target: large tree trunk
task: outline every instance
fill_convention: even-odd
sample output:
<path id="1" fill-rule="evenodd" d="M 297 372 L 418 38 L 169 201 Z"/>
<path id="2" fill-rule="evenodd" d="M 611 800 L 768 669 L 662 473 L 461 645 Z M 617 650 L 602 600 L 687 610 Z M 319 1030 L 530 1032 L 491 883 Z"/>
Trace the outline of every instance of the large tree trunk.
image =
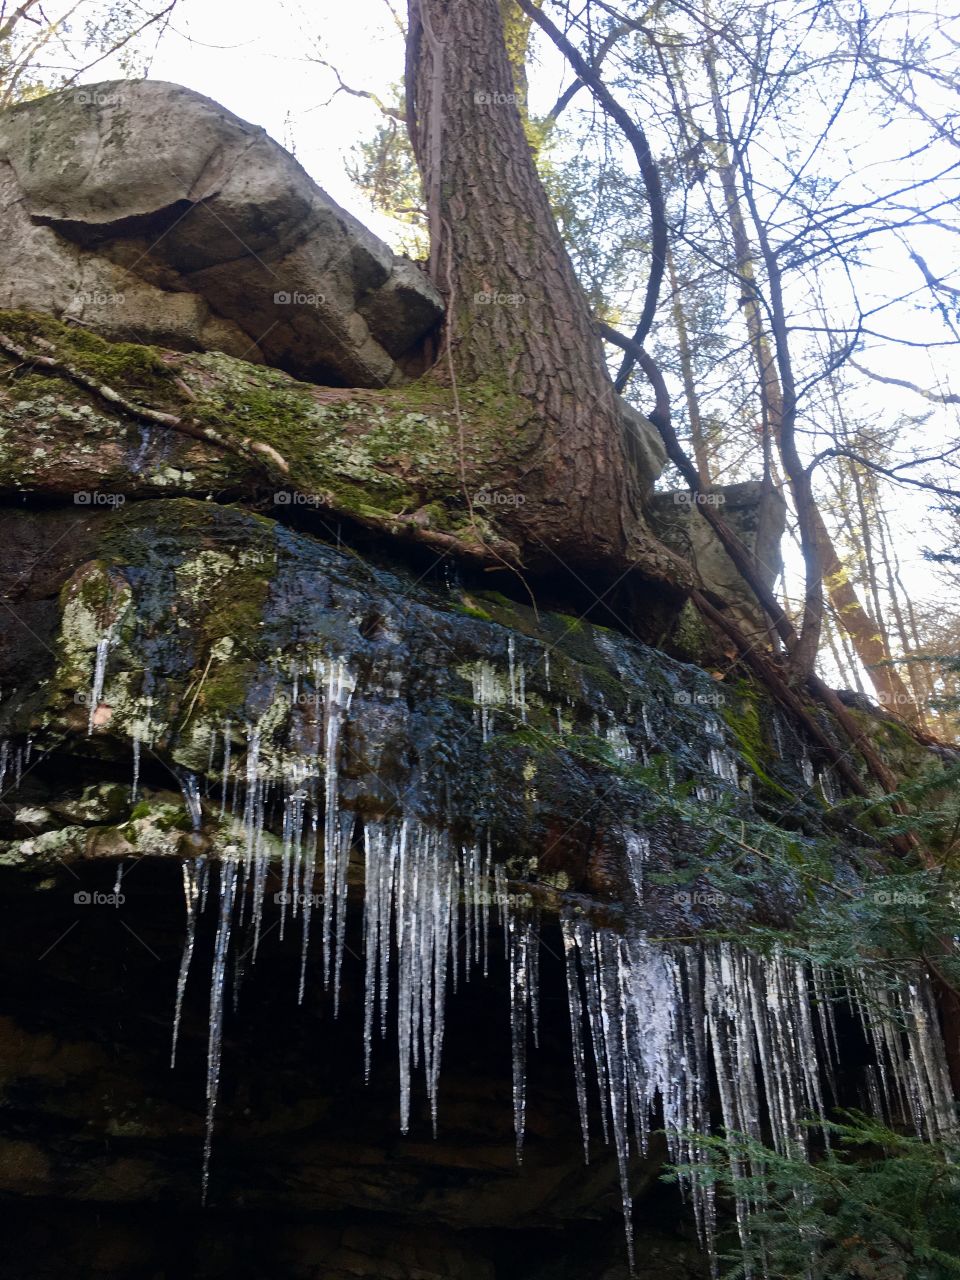
<path id="1" fill-rule="evenodd" d="M 524 526 L 528 539 L 561 560 L 579 565 L 604 563 L 618 573 L 634 559 L 656 562 L 660 556 L 644 526 L 631 473 L 620 403 L 612 387 L 584 296 L 556 227 L 525 136 L 506 47 L 499 0 L 409 0 L 407 96 L 411 135 L 427 194 L 431 234 L 431 272 L 448 302 L 448 346 L 440 350 L 437 376 L 452 376 L 465 403 L 488 385 L 521 399 L 530 409 L 504 444 L 504 473 L 490 476 L 490 488 L 516 490 L 516 517 Z M 465 449 L 470 449 L 470 419 L 464 414 Z"/>

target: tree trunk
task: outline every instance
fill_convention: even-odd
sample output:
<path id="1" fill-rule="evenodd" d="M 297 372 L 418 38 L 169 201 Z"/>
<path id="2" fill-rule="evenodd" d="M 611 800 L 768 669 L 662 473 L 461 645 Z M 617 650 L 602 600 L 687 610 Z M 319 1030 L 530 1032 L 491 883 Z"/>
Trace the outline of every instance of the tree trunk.
<path id="1" fill-rule="evenodd" d="M 665 257 L 671 292 L 671 309 L 677 336 L 681 372 L 695 461 L 702 484 L 706 487 L 713 483 L 709 452 L 703 431 L 699 400 L 693 370 L 693 361 L 684 309 L 672 250 L 668 247 Z"/>
<path id="2" fill-rule="evenodd" d="M 498 0 L 410 0 L 407 72 L 408 122 L 427 197 L 431 236 L 431 271 L 448 304 L 448 331 L 435 375 L 452 380 L 464 404 L 491 387 L 524 405 L 504 444 L 504 471 L 488 478 L 490 489 L 513 491 L 511 518 L 523 527 L 524 543 L 543 546 L 545 557 L 580 566 L 605 564 L 617 573 L 638 557 L 649 568 L 659 560 L 666 572 L 666 553 L 645 529 L 632 476 L 620 402 L 612 387 L 586 301 L 556 227 L 524 133 Z M 463 449 L 470 451 L 471 422 L 463 413 Z"/>

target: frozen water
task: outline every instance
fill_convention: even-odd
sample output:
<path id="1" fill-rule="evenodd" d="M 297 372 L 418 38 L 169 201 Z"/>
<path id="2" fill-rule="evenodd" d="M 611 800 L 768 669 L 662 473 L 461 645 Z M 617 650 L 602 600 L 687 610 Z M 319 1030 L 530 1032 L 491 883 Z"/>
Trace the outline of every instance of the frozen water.
<path id="1" fill-rule="evenodd" d="M 109 650 L 113 642 L 113 629 L 112 627 L 98 640 L 97 645 L 94 670 L 89 698 L 88 729 L 88 736 L 92 735 L 95 723 L 96 712 L 102 700 Z"/>
<path id="2" fill-rule="evenodd" d="M 318 859 L 322 858 L 322 975 L 337 1007 L 345 942 L 348 874 L 355 833 L 362 837 L 364 974 L 363 1061 L 369 1079 L 376 1036 L 385 1036 L 392 1002 L 396 1005 L 401 1129 L 407 1133 L 412 1123 L 414 1079 L 421 1074 L 435 1130 L 448 989 L 479 964 L 488 973 L 490 906 L 496 904 L 505 934 L 517 1158 L 523 1156 L 527 1111 L 527 1060 L 538 1033 L 539 916 L 535 910 L 515 909 L 503 865 L 494 860 L 491 838 L 463 842 L 409 814 L 361 824 L 341 796 L 342 759 L 356 679 L 344 660 L 323 658 L 293 669 L 291 717 L 309 707 L 296 750 L 274 757 L 261 723 L 250 723 L 244 736 L 225 723 L 220 811 L 234 815 L 238 843 L 221 852 L 218 889 L 204 857 L 183 863 L 186 934 L 177 985 L 171 1056 L 174 1062 L 186 986 L 208 887 L 218 903 L 209 1015 L 204 1190 L 206 1196 L 220 1071 L 228 955 L 234 926 L 248 913 L 256 958 L 271 860 L 280 865 L 279 926 L 286 931 L 297 918 L 302 932 L 299 998 L 303 1000 Z M 671 1161 L 693 1168 L 706 1158 L 694 1135 L 710 1132 L 710 1099 L 715 1095 L 725 1131 L 770 1140 L 783 1155 L 805 1154 L 808 1117 L 824 1114 L 823 1079 L 830 1086 L 838 1039 L 833 1017 L 835 976 L 774 950 L 757 955 L 730 941 L 685 946 L 656 943 L 639 928 L 650 845 L 646 833 L 623 826 L 627 920 L 623 930 L 598 926 L 570 908 L 561 918 L 576 1099 L 585 1157 L 589 1158 L 589 1100 L 598 1091 L 602 1132 L 618 1163 L 625 1229 L 633 1257 L 629 1159 L 644 1148 L 660 1107 Z M 864 1083 L 872 1105 L 886 1115 L 906 1118 L 925 1136 L 954 1135 L 954 1110 L 930 992 L 920 973 L 894 984 L 864 975 L 846 993 L 874 1050 L 875 1067 Z M 510 642 L 505 676 L 483 661 L 471 669 L 478 730 L 488 741 L 498 707 L 526 715 L 524 668 Z M 736 759 L 724 744 L 722 725 L 709 723 L 704 754 L 717 778 L 738 785 Z M 710 1247 L 717 1213 L 709 1182 L 687 1179 L 701 1237 Z M 197 832 L 204 821 L 197 778 L 183 777 L 184 803 Z M 633 758 L 626 730 L 615 723 L 606 727 L 607 740 L 622 759 Z M 734 1206 L 740 1230 L 746 1237 L 755 1205 L 743 1194 Z M 21 755 L 0 746 L 0 778 Z M 109 644 L 97 650 L 101 694 Z M 647 707 L 639 705 L 646 740 L 654 742 Z M 763 1172 L 745 1165 L 744 1176 Z"/>

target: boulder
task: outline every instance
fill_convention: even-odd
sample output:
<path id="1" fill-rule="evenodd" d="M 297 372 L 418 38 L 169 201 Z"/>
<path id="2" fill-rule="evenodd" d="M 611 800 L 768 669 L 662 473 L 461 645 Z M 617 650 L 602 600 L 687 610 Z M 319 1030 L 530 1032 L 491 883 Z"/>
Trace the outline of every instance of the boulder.
<path id="1" fill-rule="evenodd" d="M 786 506 L 780 491 L 755 480 L 710 489 L 693 500 L 688 490 L 671 491 L 655 494 L 649 505 L 649 519 L 658 536 L 693 568 L 702 587 L 727 601 L 729 612 L 746 635 L 769 637 L 769 624 L 753 593 L 744 581 L 702 512 L 705 505 L 713 506 L 756 559 L 763 581 L 771 590 L 782 570 L 781 543 L 786 521 Z"/>
<path id="2" fill-rule="evenodd" d="M 441 319 L 441 297 L 414 263 L 395 254 L 319 188 L 289 153 L 258 129 L 197 92 L 159 81 L 119 81 L 66 90 L 18 106 L 0 115 L 0 204 L 7 233 L 0 248 L 0 307 L 40 310 L 72 320 L 109 337 L 192 350 L 212 349 L 284 369 L 298 377 L 335 386 L 381 387 L 403 380 L 400 363 Z"/>

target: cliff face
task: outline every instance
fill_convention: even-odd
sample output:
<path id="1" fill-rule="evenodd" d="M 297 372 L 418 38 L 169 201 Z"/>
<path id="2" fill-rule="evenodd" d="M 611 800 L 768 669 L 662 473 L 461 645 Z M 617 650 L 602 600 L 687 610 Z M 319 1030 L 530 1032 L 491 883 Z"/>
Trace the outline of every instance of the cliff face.
<path id="1" fill-rule="evenodd" d="M 720 1073 L 748 1124 L 749 1078 L 768 1102 L 790 1081 L 784 1135 L 817 1100 L 817 1064 L 829 1051 L 814 1023 L 820 974 L 713 939 L 787 925 L 804 900 L 801 885 L 763 856 L 780 840 L 831 862 L 837 882 L 851 887 L 862 839 L 835 810 L 836 783 L 762 694 L 581 618 L 540 612 L 428 563 L 414 570 L 370 546 L 365 557 L 279 520 L 221 504 L 175 497 L 83 510 L 46 505 L 11 508 L 3 570 L 11 613 L 3 711 L 4 1091 L 11 1104 L 3 1191 L 24 1213 L 20 1274 L 135 1274 L 148 1255 L 160 1273 L 224 1274 L 416 1276 L 625 1276 L 617 1154 L 629 1105 L 640 1124 L 665 1122 L 672 1158 L 684 1157 L 684 1132 L 712 1124 L 711 1078 Z M 645 1153 L 620 1151 L 642 1275 L 705 1275 L 688 1211 L 656 1177 L 669 1150 L 654 1134 Z M 921 1055 L 891 1068 L 921 1097 L 931 1129 L 944 1122 L 944 1080 L 925 1073 Z M 36 1271 L 35 1243 L 54 1204 L 65 1244 Z M 845 1071 L 877 1050 L 841 1020 Z M 583 1165 L 577 1091 L 592 1140 L 590 1166 Z M 877 720 L 877 740 L 902 747 L 900 731 Z M 629 1088 L 618 1088 L 615 1064 L 632 1062 Z M 173 1022 L 180 1024 L 176 1068 L 168 1065 Z M 903 994 L 903 1017 L 927 1016 Z M 214 1142 L 204 1174 L 204 1131 Z"/>
<path id="2" fill-rule="evenodd" d="M 171 350 L 104 340 L 43 313 L 0 314 L 0 476 L 5 538 L 0 548 L 0 875 L 4 921 L 0 1080 L 10 1119 L 0 1150 L 0 1192 L 18 1216 L 11 1275 L 219 1275 L 563 1280 L 627 1275 L 624 1218 L 639 1275 L 684 1278 L 708 1274 L 700 1249 L 726 1210 L 698 1188 L 691 1213 L 658 1177 L 666 1160 L 697 1162 L 695 1135 L 727 1125 L 794 1152 L 807 1141 L 803 1115 L 823 1110 L 831 1061 L 840 1099 L 867 1100 L 866 1064 L 879 1061 L 925 1133 L 951 1132 L 953 1111 L 928 990 L 910 973 L 877 990 L 868 974 L 840 993 L 828 967 L 797 959 L 772 938 L 809 905 L 808 865 L 829 894 L 855 894 L 882 840 L 853 814 L 829 766 L 762 689 L 737 678 L 682 601 L 692 582 L 737 594 L 729 570 L 691 511 L 662 496 L 649 509 L 666 542 L 653 579 L 598 596 L 582 578 L 511 573 L 524 544 L 482 449 L 457 457 L 457 407 L 441 385 L 402 385 L 410 325 L 362 302 L 360 248 L 351 301 L 391 363 L 389 391 L 335 391 L 238 358 L 222 326 Z M 23 242 L 120 261 L 150 220 L 184 200 L 237 210 L 245 165 L 268 152 L 294 189 L 305 180 L 241 123 L 191 94 L 187 105 L 237 143 L 231 162 L 150 197 L 136 215 L 103 213 L 119 181 L 101 157 L 121 118 L 101 103 L 95 129 L 70 144 L 81 182 L 61 192 L 30 146 L 50 156 L 62 102 L 22 110 L 0 124 L 0 140 L 26 200 Z M 944 762 L 878 714 L 856 712 L 900 773 L 935 779 Z M 744 488 L 728 494 L 742 531 L 774 571 L 782 510 Z M 221 301 L 216 245 L 179 239 L 177 254 L 214 311 L 240 325 Z M 499 389 L 473 399 L 501 458 L 518 407 Z M 171 306 L 185 291 L 155 264 L 147 274 Z M 317 378 L 315 367 L 260 346 L 257 357 Z M 388 262 L 377 289 L 407 306 Z M 57 314 L 20 283 L 6 297 Z M 644 465 L 650 489 L 663 460 L 651 442 Z M 316 188 L 303 196 L 305 226 L 318 217 Z M 340 226 L 374 257 L 364 231 Z"/>

